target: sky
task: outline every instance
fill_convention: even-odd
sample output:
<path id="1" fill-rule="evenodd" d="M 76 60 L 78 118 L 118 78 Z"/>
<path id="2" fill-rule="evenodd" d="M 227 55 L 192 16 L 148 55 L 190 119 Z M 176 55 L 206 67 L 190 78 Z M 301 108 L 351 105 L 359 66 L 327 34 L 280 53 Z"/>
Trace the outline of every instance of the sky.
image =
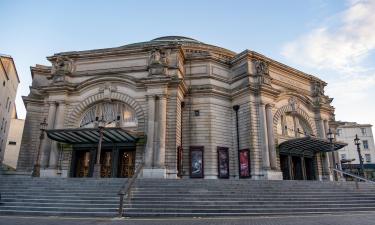
<path id="1" fill-rule="evenodd" d="M 18 88 L 16 103 L 19 117 L 24 118 L 26 113 L 21 96 L 28 95 L 31 82 L 30 66 L 37 64 L 50 65 L 46 57 L 59 52 L 115 47 L 137 42 L 146 41 L 162 36 L 174 35 L 191 37 L 200 41 L 229 49 L 238 53 L 246 49 L 256 51 L 273 59 L 320 78 L 328 83 L 325 93 L 334 98 L 333 105 L 336 109 L 336 120 L 375 124 L 375 0 L 282 0 L 265 0 L 261 1 L 249 0 L 227 1 L 221 0 L 159 1 L 131 0 L 126 1 L 66 0 L 62 1 L 32 0 L 0 0 L 0 53 L 11 55 L 14 59 L 21 82 Z"/>

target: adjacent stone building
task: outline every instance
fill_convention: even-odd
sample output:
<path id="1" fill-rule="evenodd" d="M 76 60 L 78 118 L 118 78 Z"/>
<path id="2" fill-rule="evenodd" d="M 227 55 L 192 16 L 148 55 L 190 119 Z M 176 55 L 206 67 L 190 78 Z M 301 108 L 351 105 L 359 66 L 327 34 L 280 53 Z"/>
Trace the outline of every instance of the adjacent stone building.
<path id="1" fill-rule="evenodd" d="M 285 179 L 331 179 L 329 145 L 325 135 L 330 125 L 334 120 L 334 109 L 331 105 L 332 99 L 324 94 L 325 82 L 314 76 L 302 72 L 255 52 L 247 50 L 238 53 L 189 38 L 177 36 L 169 36 L 114 48 L 59 53 L 47 58 L 53 66 L 37 66 L 31 68 L 33 80 L 29 95 L 23 98 L 27 111 L 24 134 L 18 164 L 18 170 L 31 171 L 36 161 L 38 148 L 41 154 L 42 176 L 64 176 L 79 177 L 99 175 L 103 177 L 130 177 L 139 165 L 144 165 L 140 175 L 144 177 L 183 178 L 201 178 L 214 179 L 218 178 Z M 48 124 L 46 132 L 49 138 L 43 138 L 39 148 L 39 125 L 44 119 Z M 334 143 L 334 149 L 342 148 L 343 144 Z"/>
<path id="2" fill-rule="evenodd" d="M 0 130 L 0 165 L 4 158 L 5 149 L 7 144 L 7 140 L 12 112 L 16 96 L 18 85 L 20 82 L 14 62 L 12 57 L 7 55 L 0 54 L 0 121 L 1 125 Z"/>
<path id="3" fill-rule="evenodd" d="M 20 149 L 23 131 L 25 119 L 20 119 L 17 117 L 17 113 L 15 105 L 13 105 L 12 110 L 12 115 L 10 121 L 10 125 L 7 140 L 4 156 L 3 164 L 14 169 L 16 169 L 18 157 Z"/>
<path id="4" fill-rule="evenodd" d="M 360 140 L 360 149 L 363 160 L 367 179 L 368 178 L 375 179 L 375 147 L 371 124 L 359 124 L 355 122 L 346 122 L 338 121 L 337 124 L 338 126 L 336 132 L 336 139 L 343 142 L 348 143 L 348 145 L 338 151 L 339 157 L 342 161 L 350 161 L 342 164 L 342 168 L 347 171 L 356 172 L 360 167 L 359 157 L 357 147 L 354 142 L 356 135 Z"/>

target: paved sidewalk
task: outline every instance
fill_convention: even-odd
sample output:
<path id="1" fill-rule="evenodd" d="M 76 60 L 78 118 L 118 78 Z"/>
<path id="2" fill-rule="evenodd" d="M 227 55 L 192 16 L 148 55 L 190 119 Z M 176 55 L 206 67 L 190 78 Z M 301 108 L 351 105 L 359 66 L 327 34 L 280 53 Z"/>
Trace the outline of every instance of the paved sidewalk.
<path id="1" fill-rule="evenodd" d="M 189 225 L 193 224 L 198 225 L 209 225 L 213 224 L 218 225 L 233 225 L 237 224 L 252 225 L 298 225 L 296 224 L 306 225 L 375 225 L 375 213 L 367 213 L 365 214 L 355 214 L 333 215 L 322 215 L 304 216 L 292 217 L 288 216 L 274 217 L 268 217 L 228 218 L 171 218 L 161 219 L 157 218 L 143 219 L 132 219 L 122 218 L 120 219 L 116 218 L 112 219 L 90 218 L 74 218 L 52 217 L 24 217 L 0 216 L 0 225 L 90 225 L 117 225 L 121 224 L 132 225 Z"/>

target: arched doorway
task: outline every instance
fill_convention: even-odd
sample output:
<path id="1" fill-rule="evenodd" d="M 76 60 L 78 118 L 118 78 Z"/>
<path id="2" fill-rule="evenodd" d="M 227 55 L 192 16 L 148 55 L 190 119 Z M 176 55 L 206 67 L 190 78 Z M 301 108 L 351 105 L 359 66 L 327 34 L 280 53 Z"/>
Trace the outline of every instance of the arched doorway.
<path id="1" fill-rule="evenodd" d="M 283 179 L 288 180 L 313 180 L 317 178 L 315 173 L 316 169 L 316 162 L 315 158 L 314 149 L 307 149 L 302 146 L 297 146 L 293 149 L 287 148 L 279 148 L 280 169 L 281 169 L 283 175 Z M 277 135 L 280 143 L 294 139 L 299 139 L 304 137 L 308 137 L 313 135 L 312 129 L 308 121 L 295 111 L 287 111 L 281 115 L 277 124 Z"/>

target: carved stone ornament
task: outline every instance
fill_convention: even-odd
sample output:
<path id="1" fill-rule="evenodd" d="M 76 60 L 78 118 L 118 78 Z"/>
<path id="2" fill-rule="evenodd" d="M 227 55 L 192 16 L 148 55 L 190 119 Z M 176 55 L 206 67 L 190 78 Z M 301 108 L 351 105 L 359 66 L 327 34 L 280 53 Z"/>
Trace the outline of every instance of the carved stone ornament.
<path id="1" fill-rule="evenodd" d="M 288 103 L 291 108 L 291 110 L 292 112 L 296 112 L 299 107 L 296 97 L 291 97 L 290 99 L 289 97 Z"/>
<path id="2" fill-rule="evenodd" d="M 104 93 L 104 96 L 105 100 L 110 101 L 111 101 L 111 94 L 112 92 L 116 92 L 117 91 L 117 87 L 113 85 L 109 82 L 106 82 L 99 90 L 100 93 Z"/>
<path id="3" fill-rule="evenodd" d="M 152 75 L 165 75 L 167 74 L 168 62 L 167 54 L 159 49 L 153 49 L 151 52 L 151 53 L 149 61 L 149 74 Z"/>
<path id="4" fill-rule="evenodd" d="M 72 73 L 73 67 L 73 61 L 67 57 L 63 56 L 58 56 L 53 64 L 52 71 L 52 76 L 53 82 L 64 82 L 65 80 L 65 75 L 70 74 Z"/>
<path id="5" fill-rule="evenodd" d="M 254 63 L 256 75 L 268 75 L 269 73 L 268 64 L 266 62 L 259 60 L 255 60 Z"/>
<path id="6" fill-rule="evenodd" d="M 314 97 L 317 97 L 324 96 L 324 88 L 322 84 L 320 83 L 321 82 L 315 81 L 313 85 L 313 93 L 312 93 Z"/>
<path id="7" fill-rule="evenodd" d="M 265 84 L 270 85 L 272 80 L 269 74 L 268 64 L 266 62 L 259 60 L 255 60 L 254 63 L 255 68 L 255 72 L 258 77 L 258 81 L 260 85 Z"/>

